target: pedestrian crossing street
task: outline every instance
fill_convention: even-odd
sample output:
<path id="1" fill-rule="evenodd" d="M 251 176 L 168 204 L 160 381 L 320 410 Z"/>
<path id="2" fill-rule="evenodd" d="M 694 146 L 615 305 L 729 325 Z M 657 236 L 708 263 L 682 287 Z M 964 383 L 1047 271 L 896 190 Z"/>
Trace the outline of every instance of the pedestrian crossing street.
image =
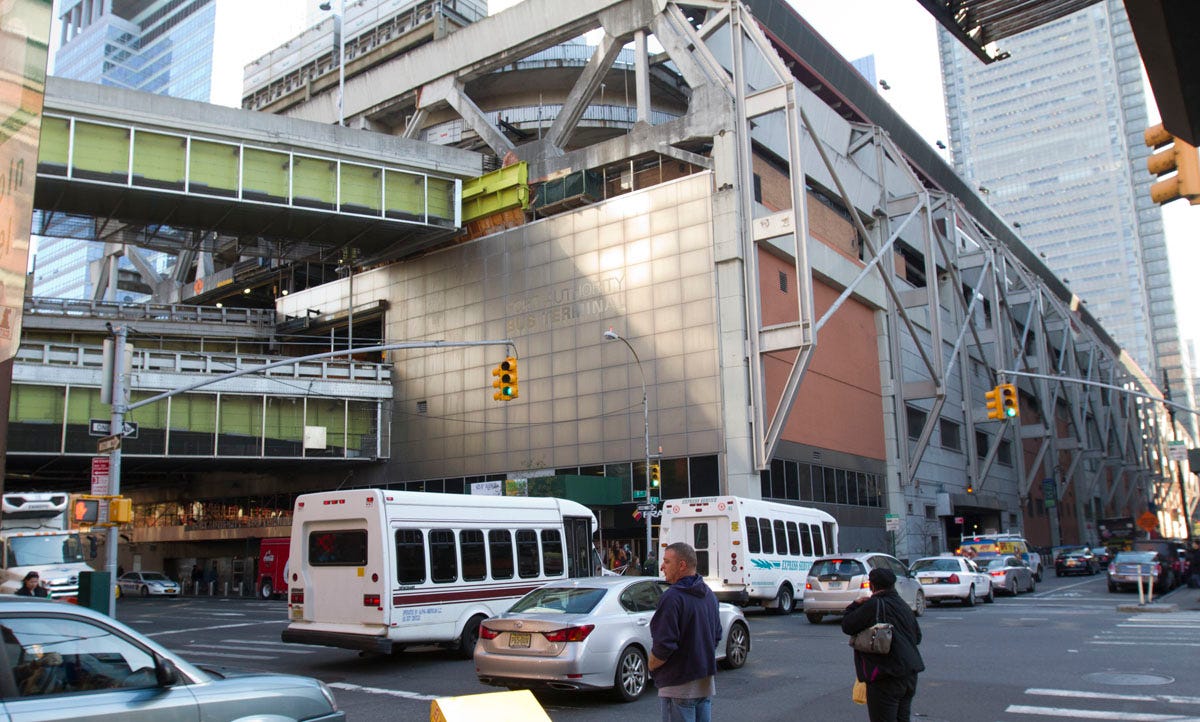
<path id="1" fill-rule="evenodd" d="M 1111 663 L 1104 666 L 1118 671 L 1091 675 L 1092 679 L 1082 680 L 1079 689 L 1031 688 L 1025 690 L 1020 700 L 1008 705 L 1002 718 L 1004 722 L 1044 720 L 1119 720 L 1131 722 L 1200 722 L 1200 697 L 1171 694 L 1166 690 L 1193 689 L 1195 680 L 1174 679 L 1164 674 L 1145 673 L 1135 669 L 1121 669 L 1119 647 L 1126 646 L 1161 648 L 1164 660 L 1193 655 L 1189 648 L 1200 648 L 1200 612 L 1188 612 L 1136 614 L 1122 619 L 1111 629 L 1096 630 L 1086 642 L 1089 659 L 1108 659 Z"/>

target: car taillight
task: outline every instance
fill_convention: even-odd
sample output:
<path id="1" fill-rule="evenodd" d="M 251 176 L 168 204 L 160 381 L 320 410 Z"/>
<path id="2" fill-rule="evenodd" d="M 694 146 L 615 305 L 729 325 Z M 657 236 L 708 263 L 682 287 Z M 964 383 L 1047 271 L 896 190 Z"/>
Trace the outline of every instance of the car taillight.
<path id="1" fill-rule="evenodd" d="M 500 632 L 481 625 L 479 629 L 479 639 L 489 640 L 497 638 L 499 636 Z"/>
<path id="2" fill-rule="evenodd" d="M 372 606 L 376 607 L 380 606 L 380 594 L 364 594 L 363 601 L 364 606 Z"/>
<path id="3" fill-rule="evenodd" d="M 1161 573 L 1161 565 L 1159 564 L 1155 564 L 1153 570 L 1154 577 L 1155 576 L 1159 576 Z"/>
<path id="4" fill-rule="evenodd" d="M 295 604 L 302 604 L 304 601 L 304 592 L 302 588 L 292 588 L 290 592 L 290 603 Z"/>
<path id="5" fill-rule="evenodd" d="M 580 642 L 586 639 L 589 634 L 593 631 L 594 625 L 589 624 L 569 627 L 551 632 L 542 632 L 543 636 L 550 642 L 554 643 L 563 642 Z"/>
<path id="6" fill-rule="evenodd" d="M 870 588 L 870 584 L 869 579 L 865 580 L 861 583 L 861 588 L 864 589 L 868 589 Z"/>
<path id="7" fill-rule="evenodd" d="M 806 590 L 812 590 L 813 586 L 811 582 L 806 582 L 805 587 Z"/>
<path id="8" fill-rule="evenodd" d="M 956 573 L 955 573 L 948 577 L 946 581 L 948 583 L 955 584 L 960 583 L 960 579 Z"/>
<path id="9" fill-rule="evenodd" d="M 1001 577 L 1005 576 L 1006 572 L 1002 570 L 998 570 L 996 571 L 992 571 L 991 570 L 990 575 L 994 577 Z"/>

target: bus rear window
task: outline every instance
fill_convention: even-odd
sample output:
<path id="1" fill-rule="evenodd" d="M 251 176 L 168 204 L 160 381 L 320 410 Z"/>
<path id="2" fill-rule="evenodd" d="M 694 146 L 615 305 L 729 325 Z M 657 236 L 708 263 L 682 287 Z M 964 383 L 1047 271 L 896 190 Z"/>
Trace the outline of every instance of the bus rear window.
<path id="1" fill-rule="evenodd" d="M 367 564 L 367 533 L 365 529 L 348 530 L 320 531 L 310 533 L 308 548 L 309 564 L 313 566 L 363 566 Z"/>

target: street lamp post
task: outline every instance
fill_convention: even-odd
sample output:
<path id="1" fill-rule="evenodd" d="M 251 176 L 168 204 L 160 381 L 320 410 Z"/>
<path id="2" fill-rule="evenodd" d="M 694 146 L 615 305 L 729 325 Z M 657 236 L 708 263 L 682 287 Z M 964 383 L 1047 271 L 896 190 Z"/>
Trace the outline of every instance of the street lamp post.
<path id="1" fill-rule="evenodd" d="M 335 31 L 338 39 L 339 51 L 338 69 L 339 73 L 338 88 L 338 124 L 344 127 L 344 109 L 345 51 L 344 23 L 345 13 L 345 0 L 338 0 L 338 10 L 335 16 Z M 327 1 L 321 3 L 318 7 L 323 11 L 331 11 L 332 3 Z"/>
<path id="2" fill-rule="evenodd" d="M 632 354 L 637 364 L 641 378 L 644 428 L 645 475 L 646 505 L 650 504 L 651 494 L 650 455 L 648 424 L 648 400 L 646 388 L 644 369 L 636 351 L 628 341 L 610 328 L 603 335 L 606 340 L 619 340 L 623 342 Z M 646 542 L 644 562 L 648 561 L 650 555 L 653 551 L 652 546 L 652 514 L 647 512 L 645 516 L 646 522 Z"/>

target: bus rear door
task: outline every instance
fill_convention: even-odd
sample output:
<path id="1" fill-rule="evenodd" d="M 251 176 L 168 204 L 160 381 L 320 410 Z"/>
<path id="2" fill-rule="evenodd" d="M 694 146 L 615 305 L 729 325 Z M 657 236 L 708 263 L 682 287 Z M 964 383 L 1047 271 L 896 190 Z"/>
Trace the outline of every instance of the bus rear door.
<path id="1" fill-rule="evenodd" d="M 379 531 L 370 531 L 365 520 L 352 520 L 313 522 L 304 525 L 304 558 L 302 580 L 305 586 L 303 619 L 322 624 L 383 624 L 384 608 L 390 608 L 390 579 L 387 573 L 385 544 L 373 537 Z M 293 570 L 298 565 L 292 560 Z"/>

